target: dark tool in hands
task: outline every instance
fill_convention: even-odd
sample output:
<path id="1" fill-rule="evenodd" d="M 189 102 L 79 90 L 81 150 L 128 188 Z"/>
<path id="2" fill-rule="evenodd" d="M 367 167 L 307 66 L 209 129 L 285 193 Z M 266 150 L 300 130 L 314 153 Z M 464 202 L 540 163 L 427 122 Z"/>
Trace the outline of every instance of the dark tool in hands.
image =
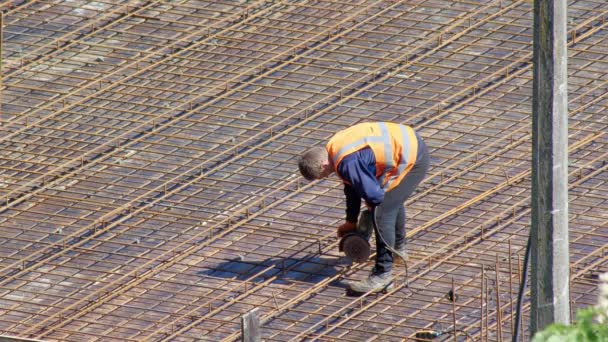
<path id="1" fill-rule="evenodd" d="M 373 215 L 369 210 L 365 209 L 361 213 L 355 230 L 347 233 L 341 238 L 339 245 L 339 250 L 356 263 L 361 263 L 366 262 L 371 254 L 371 247 L 369 243 L 369 238 L 373 228 Z"/>

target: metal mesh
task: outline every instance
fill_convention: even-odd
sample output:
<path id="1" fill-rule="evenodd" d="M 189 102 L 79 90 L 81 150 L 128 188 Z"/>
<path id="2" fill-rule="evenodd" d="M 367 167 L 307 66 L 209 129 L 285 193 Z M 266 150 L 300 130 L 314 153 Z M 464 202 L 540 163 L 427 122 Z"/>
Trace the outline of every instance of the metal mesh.
<path id="1" fill-rule="evenodd" d="M 51 340 L 91 341 L 238 340 L 241 314 L 259 307 L 264 340 L 400 341 L 423 329 L 455 331 L 461 339 L 499 341 L 511 338 L 514 308 L 530 219 L 530 125 L 532 74 L 532 14 L 530 1 L 476 0 L 447 2 L 438 0 L 394 1 L 37 1 L 1 3 L 4 16 L 0 146 L 0 332 Z M 409 288 L 404 285 L 402 269 L 397 269 L 398 286 L 388 294 L 348 297 L 341 280 L 365 277 L 372 263 L 350 267 L 338 253 L 334 229 L 344 218 L 343 190 L 336 179 L 305 183 L 295 165 L 298 155 L 311 146 L 323 144 L 335 131 L 365 120 L 384 120 L 414 125 L 431 148 L 431 171 L 407 205 Z M 596 303 L 598 274 L 607 271 L 608 122 L 606 118 L 608 66 L 607 5 L 603 0 L 569 2 L 569 42 L 571 293 L 573 310 Z M 453 303 L 446 295 L 453 287 L 458 299 Z"/>

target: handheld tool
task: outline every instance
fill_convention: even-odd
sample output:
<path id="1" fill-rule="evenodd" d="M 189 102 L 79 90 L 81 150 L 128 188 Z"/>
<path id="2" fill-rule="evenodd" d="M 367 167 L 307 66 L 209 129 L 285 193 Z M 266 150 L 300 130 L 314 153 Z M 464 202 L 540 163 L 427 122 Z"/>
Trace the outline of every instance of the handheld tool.
<path id="1" fill-rule="evenodd" d="M 365 209 L 361 213 L 355 230 L 347 233 L 341 238 L 339 245 L 339 250 L 341 251 L 355 263 L 361 263 L 366 262 L 371 254 L 371 247 L 369 243 L 369 238 L 373 228 L 373 215 L 369 210 Z"/>

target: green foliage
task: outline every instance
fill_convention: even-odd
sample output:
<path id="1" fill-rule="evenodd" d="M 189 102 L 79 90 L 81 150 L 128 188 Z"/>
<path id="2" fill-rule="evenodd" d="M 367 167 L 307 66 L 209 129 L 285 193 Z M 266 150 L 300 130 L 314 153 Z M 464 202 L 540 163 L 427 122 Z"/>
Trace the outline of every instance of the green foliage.
<path id="1" fill-rule="evenodd" d="M 560 324 L 552 324 L 544 330 L 536 334 L 531 342 L 563 342 L 567 341 L 586 342 L 608 342 L 608 314 L 592 307 L 578 311 L 576 323 L 568 326 Z"/>

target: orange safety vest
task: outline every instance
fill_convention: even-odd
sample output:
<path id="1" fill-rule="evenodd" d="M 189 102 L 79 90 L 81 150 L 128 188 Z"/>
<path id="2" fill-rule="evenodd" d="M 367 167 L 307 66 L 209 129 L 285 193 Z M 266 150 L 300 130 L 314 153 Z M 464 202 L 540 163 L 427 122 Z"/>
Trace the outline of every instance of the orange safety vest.
<path id="1" fill-rule="evenodd" d="M 389 191 L 396 187 L 415 164 L 417 156 L 418 141 L 413 129 L 408 126 L 386 122 L 376 122 L 372 123 L 361 123 L 338 132 L 328 141 L 326 148 L 335 172 L 339 177 L 338 166 L 344 157 L 352 153 L 367 147 L 371 148 L 375 156 L 376 162 L 376 177 L 385 191 Z"/>

